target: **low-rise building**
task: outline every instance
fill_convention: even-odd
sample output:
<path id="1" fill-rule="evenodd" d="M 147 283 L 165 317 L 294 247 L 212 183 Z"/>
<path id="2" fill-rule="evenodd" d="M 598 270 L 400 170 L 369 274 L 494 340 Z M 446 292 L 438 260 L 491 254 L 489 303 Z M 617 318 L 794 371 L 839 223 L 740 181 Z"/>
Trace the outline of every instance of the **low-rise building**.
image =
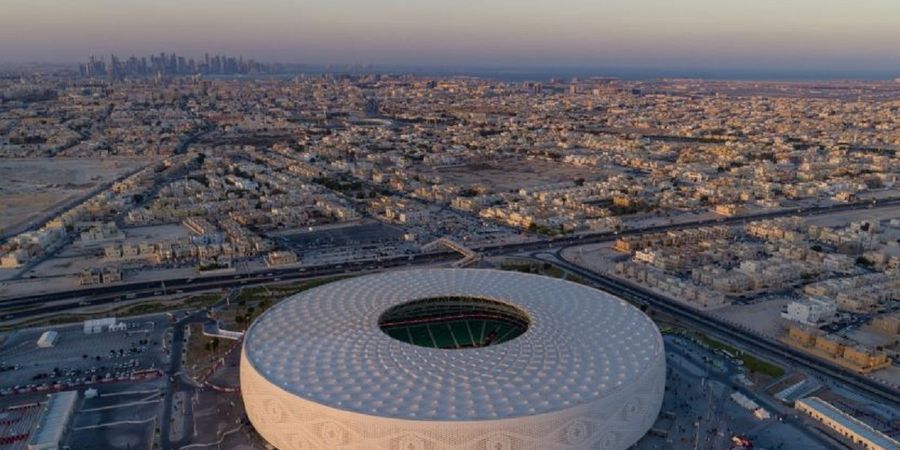
<path id="1" fill-rule="evenodd" d="M 115 317 L 109 317 L 105 318 L 85 320 L 83 324 L 83 330 L 85 334 L 93 334 L 100 333 L 104 331 L 108 331 L 112 332 L 117 331 L 122 331 L 127 328 L 127 324 L 123 322 L 118 322 Z"/>
<path id="2" fill-rule="evenodd" d="M 81 241 L 86 242 L 94 242 L 115 239 L 121 239 L 125 237 L 125 234 L 118 228 L 114 222 L 94 224 L 90 226 L 85 230 L 81 232 L 80 237 Z"/>
<path id="3" fill-rule="evenodd" d="M 632 262 L 620 262 L 615 265 L 616 273 L 624 277 L 629 278 L 699 309 L 711 309 L 721 307 L 727 304 L 725 297 L 720 293 L 712 291 L 689 280 L 685 280 L 667 274 L 659 269 Z"/>
<path id="4" fill-rule="evenodd" d="M 868 450 L 895 450 L 900 448 L 900 443 L 840 409 L 818 397 L 810 397 L 796 400 L 794 408 L 805 413 L 842 436 Z"/>
<path id="5" fill-rule="evenodd" d="M 738 204 L 720 204 L 715 206 L 714 213 L 728 217 L 732 217 L 738 215 L 746 213 L 747 211 L 746 207 Z"/>
<path id="6" fill-rule="evenodd" d="M 764 408 L 757 404 L 756 402 L 739 392 L 733 392 L 730 397 L 735 402 L 742 407 L 753 413 L 754 417 L 760 420 L 765 420 L 771 417 L 770 413 Z"/>
<path id="7" fill-rule="evenodd" d="M 22 266 L 30 260 L 28 252 L 23 249 L 18 249 L 0 256 L 0 268 L 17 268 Z"/>
<path id="8" fill-rule="evenodd" d="M 266 266 L 271 267 L 295 264 L 299 262 L 299 259 L 294 252 L 286 250 L 281 250 L 279 251 L 272 251 L 267 254 L 265 258 Z"/>
<path id="9" fill-rule="evenodd" d="M 78 391 L 66 391 L 48 395 L 48 399 L 43 407 L 39 421 L 28 442 L 27 450 L 54 450 L 62 447 L 66 429 L 75 410 L 78 397 Z"/>
<path id="10" fill-rule="evenodd" d="M 123 281 L 123 276 L 121 270 L 115 267 L 106 267 L 102 268 L 85 268 L 79 275 L 79 281 L 82 286 L 87 286 L 99 284 L 105 284 Z"/>
<path id="11" fill-rule="evenodd" d="M 859 345 L 855 345 L 840 337 L 826 335 L 819 330 L 808 326 L 790 324 L 787 335 L 782 337 L 782 341 L 787 344 L 803 350 L 844 367 L 862 373 L 868 373 L 891 366 L 891 360 L 884 352 L 878 351 Z"/>
<path id="12" fill-rule="evenodd" d="M 58 339 L 59 335 L 58 331 L 52 330 L 48 330 L 43 332 L 37 341 L 37 346 L 40 348 L 49 348 L 54 347 Z"/>
<path id="13" fill-rule="evenodd" d="M 825 297 L 810 297 L 797 301 L 793 301 L 787 304 L 785 312 L 781 312 L 781 316 L 786 319 L 804 324 L 817 326 L 829 323 L 832 321 L 837 311 L 837 303 L 832 299 Z"/>
<path id="14" fill-rule="evenodd" d="M 900 335 L 900 312 L 893 312 L 895 313 L 884 314 L 879 316 L 872 320 L 871 327 L 874 331 L 890 336 L 896 336 Z"/>

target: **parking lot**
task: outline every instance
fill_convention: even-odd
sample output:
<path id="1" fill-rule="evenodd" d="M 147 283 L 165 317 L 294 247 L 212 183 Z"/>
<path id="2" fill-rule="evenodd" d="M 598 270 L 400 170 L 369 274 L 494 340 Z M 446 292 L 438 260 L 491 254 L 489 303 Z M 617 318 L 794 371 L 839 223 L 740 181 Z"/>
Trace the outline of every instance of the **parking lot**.
<path id="1" fill-rule="evenodd" d="M 91 398 L 80 398 L 81 402 L 71 422 L 67 439 L 68 446 L 71 450 L 105 448 L 128 448 L 136 450 L 152 448 L 159 410 L 162 400 L 162 379 L 141 383 L 104 385 L 98 388 L 98 396 Z"/>
<path id="2" fill-rule="evenodd" d="M 773 416 L 762 421 L 728 397 L 740 387 L 749 388 L 738 380 L 742 371 L 733 362 L 686 339 L 675 336 L 666 336 L 667 366 L 666 391 L 661 412 L 651 432 L 639 441 L 635 448 L 640 450 L 663 449 L 730 448 L 732 437 L 738 436 L 749 439 L 756 448 L 779 449 L 824 449 L 829 448 L 793 423 L 782 421 L 777 412 L 764 405 Z"/>
<path id="3" fill-rule="evenodd" d="M 401 240 L 404 233 L 402 229 L 379 223 L 372 223 L 345 227 L 332 228 L 288 235 L 284 237 L 293 245 L 299 248 L 338 247 L 393 242 Z"/>
<path id="4" fill-rule="evenodd" d="M 123 331 L 84 334 L 82 323 L 51 328 L 59 334 L 54 346 L 49 348 L 39 348 L 36 341 L 47 328 L 36 328 L 17 331 L 8 336 L 0 349 L 0 395 L 7 395 L 60 390 L 100 383 L 125 380 L 147 375 L 147 370 L 161 368 L 167 359 L 162 346 L 162 334 L 169 324 L 164 316 L 149 316 L 126 320 L 127 328 Z"/>

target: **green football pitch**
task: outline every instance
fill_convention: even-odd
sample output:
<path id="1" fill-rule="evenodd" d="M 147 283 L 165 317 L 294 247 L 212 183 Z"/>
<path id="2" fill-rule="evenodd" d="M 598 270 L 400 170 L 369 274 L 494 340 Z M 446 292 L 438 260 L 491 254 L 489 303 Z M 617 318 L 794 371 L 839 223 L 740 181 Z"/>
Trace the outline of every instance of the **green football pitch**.
<path id="1" fill-rule="evenodd" d="M 432 323 L 386 327 L 385 331 L 393 338 L 424 347 L 445 348 L 459 348 L 480 347 L 499 344 L 519 335 L 519 327 L 513 324 L 499 320 L 481 319 L 464 319 L 458 320 L 436 321 Z"/>
<path id="2" fill-rule="evenodd" d="M 431 348 L 454 349 L 482 347 L 501 344 L 517 337 L 527 330 L 529 323 L 528 314 L 511 305 L 489 299 L 456 297 L 442 297 L 418 300 L 399 305 L 385 312 L 379 320 L 379 325 L 384 332 L 394 338 L 414 345 Z"/>

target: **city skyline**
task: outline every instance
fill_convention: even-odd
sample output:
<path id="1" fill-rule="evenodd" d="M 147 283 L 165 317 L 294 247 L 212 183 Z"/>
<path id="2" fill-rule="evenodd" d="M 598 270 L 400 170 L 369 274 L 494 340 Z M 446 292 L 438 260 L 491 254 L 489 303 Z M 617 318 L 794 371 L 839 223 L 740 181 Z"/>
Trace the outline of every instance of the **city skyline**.
<path id="1" fill-rule="evenodd" d="M 266 62 L 317 64 L 365 64 L 442 67 L 589 68 L 631 70 L 664 70 L 765 73 L 812 73 L 891 77 L 900 73 L 900 56 L 892 46 L 900 37 L 900 5 L 886 0 L 870 0 L 851 4 L 835 1 L 756 2 L 752 5 L 704 0 L 669 1 L 643 0 L 626 5 L 566 0 L 556 3 L 493 1 L 488 4 L 466 1 L 452 3 L 391 1 L 374 3 L 351 0 L 328 3 L 317 0 L 295 4 L 279 0 L 265 0 L 250 7 L 238 2 L 196 1 L 184 6 L 170 1 L 124 5 L 106 0 L 89 0 L 72 6 L 47 0 L 30 1 L 12 0 L 0 20 L 0 62 L 81 62 L 89 55 L 139 55 L 172 52 L 198 58 L 207 53 L 242 55 Z"/>

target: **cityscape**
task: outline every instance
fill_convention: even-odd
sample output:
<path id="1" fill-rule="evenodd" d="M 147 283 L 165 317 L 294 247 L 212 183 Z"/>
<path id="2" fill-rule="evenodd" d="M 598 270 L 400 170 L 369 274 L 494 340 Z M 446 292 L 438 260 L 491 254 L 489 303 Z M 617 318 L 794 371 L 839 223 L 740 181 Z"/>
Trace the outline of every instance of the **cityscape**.
<path id="1" fill-rule="evenodd" d="M 114 80 L 122 80 L 127 77 L 157 75 L 155 76 L 206 75 L 266 74 L 286 70 L 278 65 L 272 66 L 251 60 L 244 61 L 242 56 L 238 58 L 218 55 L 212 56 L 206 53 L 202 61 L 197 62 L 192 58 L 187 58 L 173 54 L 162 54 L 143 57 L 130 56 L 126 59 L 121 59 L 115 55 L 111 55 L 108 63 L 102 58 L 91 57 L 88 62 L 79 65 L 79 75 L 92 78 L 106 78 Z"/>
<path id="2" fill-rule="evenodd" d="M 67 31 L 83 50 L 60 57 L 37 39 L 0 45 L 0 449 L 390 449 L 403 450 L 638 449 L 900 449 L 900 60 L 894 47 L 872 64 L 842 54 L 856 42 L 870 42 L 873 59 L 882 49 L 866 30 L 849 28 L 846 44 L 793 63 L 747 51 L 760 67 L 720 59 L 687 70 L 652 52 L 578 66 L 533 49 L 540 66 L 525 58 L 532 40 L 557 45 L 545 30 L 564 30 L 562 18 L 598 11 L 578 0 L 541 28 L 519 11 L 508 20 L 535 33 L 519 46 L 485 34 L 483 49 L 505 49 L 512 57 L 486 64 L 484 53 L 461 46 L 431 47 L 449 24 L 428 1 L 403 13 L 424 22 L 415 26 L 368 6 L 338 21 L 323 4 L 307 4 L 319 40 L 304 45 L 331 50 L 335 60 L 286 44 L 277 17 L 296 13 L 272 0 L 263 9 L 239 8 L 246 21 L 217 15 L 240 33 L 272 40 L 258 50 L 238 44 L 198 50 L 204 25 L 187 34 L 172 17 L 172 46 L 143 51 L 171 38 L 136 19 L 134 35 L 104 23 L 122 42 L 98 44 L 92 31 Z M 709 14 L 743 27 L 765 11 L 752 8 L 745 19 L 718 5 Z M 900 39 L 900 10 L 884 2 L 885 34 Z M 26 18 L 49 2 L 0 6 L 12 18 Z M 162 14 L 161 7 L 116 6 L 119 15 Z M 679 47 L 683 29 L 669 51 L 687 61 L 697 55 Z M 325 43 L 329 26 L 349 37 Z M 403 36 L 416 31 L 421 44 L 404 47 Z M 758 44 L 735 30 L 728 42 Z M 820 19 L 850 12 L 828 5 Z M 763 24 L 780 40 L 780 19 Z M 473 25 L 493 20 L 493 3 Z M 371 40 L 348 39 L 374 26 Z M 582 36 L 582 21 L 572 21 L 572 35 Z M 809 1 L 789 0 L 790 12 Z"/>

